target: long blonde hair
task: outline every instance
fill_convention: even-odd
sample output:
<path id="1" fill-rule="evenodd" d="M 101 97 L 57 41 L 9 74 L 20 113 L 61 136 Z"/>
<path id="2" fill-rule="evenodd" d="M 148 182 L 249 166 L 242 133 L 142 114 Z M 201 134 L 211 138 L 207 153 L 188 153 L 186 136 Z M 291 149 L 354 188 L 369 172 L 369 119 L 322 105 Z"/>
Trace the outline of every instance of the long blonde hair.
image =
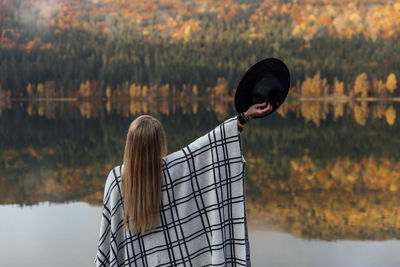
<path id="1" fill-rule="evenodd" d="M 127 228 L 137 234 L 144 233 L 153 229 L 157 226 L 161 201 L 161 196 L 162 176 L 161 172 L 162 158 L 166 154 L 167 146 L 164 132 L 160 122 L 156 119 L 148 115 L 142 115 L 133 121 L 130 126 L 128 131 L 125 148 L 122 175 L 122 191 L 124 206 L 124 223 Z"/>

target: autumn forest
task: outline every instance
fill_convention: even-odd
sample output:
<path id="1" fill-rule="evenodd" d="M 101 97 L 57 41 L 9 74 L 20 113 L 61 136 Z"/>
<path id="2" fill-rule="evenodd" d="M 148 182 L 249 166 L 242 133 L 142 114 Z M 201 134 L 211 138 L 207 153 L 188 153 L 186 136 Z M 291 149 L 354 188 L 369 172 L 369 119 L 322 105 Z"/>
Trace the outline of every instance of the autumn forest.
<path id="1" fill-rule="evenodd" d="M 257 61 L 267 57 L 279 57 L 288 64 L 292 77 L 292 91 L 294 96 L 313 97 L 342 96 L 351 97 L 397 97 L 400 72 L 400 1 L 341 0 L 327 1 L 313 0 L 263 1 L 153 0 L 149 1 L 121 0 L 3 0 L 0 4 L 0 98 L 127 98 L 204 98 L 211 95 L 220 98 L 231 97 L 244 72 Z"/>

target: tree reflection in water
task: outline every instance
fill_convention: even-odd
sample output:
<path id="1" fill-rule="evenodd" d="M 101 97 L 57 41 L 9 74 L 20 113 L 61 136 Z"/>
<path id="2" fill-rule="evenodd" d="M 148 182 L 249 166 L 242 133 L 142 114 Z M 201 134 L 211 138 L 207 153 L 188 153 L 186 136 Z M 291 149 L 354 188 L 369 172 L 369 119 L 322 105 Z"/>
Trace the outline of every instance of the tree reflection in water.
<path id="1" fill-rule="evenodd" d="M 395 122 L 397 108 L 394 104 L 354 103 L 349 105 L 303 102 L 299 105 L 285 104 L 277 113 L 263 120 L 252 121 L 243 134 L 243 139 L 247 169 L 246 181 L 248 220 L 251 228 L 276 229 L 306 239 L 334 240 L 339 239 L 373 240 L 400 239 L 400 179 L 399 124 Z M 4 103 L 0 105 L 0 189 L 0 204 L 32 205 L 43 201 L 58 202 L 81 201 L 101 206 L 105 179 L 112 166 L 120 164 L 126 131 L 133 116 L 149 112 L 159 118 L 165 128 L 170 153 L 177 150 L 211 129 L 224 119 L 235 114 L 231 102 L 213 103 L 196 103 L 110 102 L 102 103 L 76 102 L 66 103 L 40 102 L 36 103 Z"/>

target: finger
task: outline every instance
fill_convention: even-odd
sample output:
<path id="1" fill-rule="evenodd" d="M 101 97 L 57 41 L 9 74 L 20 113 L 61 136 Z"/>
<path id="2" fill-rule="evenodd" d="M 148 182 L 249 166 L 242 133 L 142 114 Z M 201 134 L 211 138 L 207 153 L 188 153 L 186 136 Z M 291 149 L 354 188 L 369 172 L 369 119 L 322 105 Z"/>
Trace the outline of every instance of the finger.
<path id="1" fill-rule="evenodd" d="M 264 103 L 255 104 L 254 107 L 254 108 L 258 109 L 266 106 L 266 102 L 262 102 Z"/>
<path id="2" fill-rule="evenodd" d="M 268 105 L 263 109 L 258 110 L 260 111 L 260 114 L 266 114 L 272 111 L 272 106 L 269 102 Z"/>

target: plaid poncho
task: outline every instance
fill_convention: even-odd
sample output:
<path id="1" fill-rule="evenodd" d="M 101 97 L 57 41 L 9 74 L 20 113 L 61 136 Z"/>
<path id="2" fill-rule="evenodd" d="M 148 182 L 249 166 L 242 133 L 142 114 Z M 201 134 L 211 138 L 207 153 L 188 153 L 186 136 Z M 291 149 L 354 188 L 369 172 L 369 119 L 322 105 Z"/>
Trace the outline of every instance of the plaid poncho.
<path id="1" fill-rule="evenodd" d="M 224 122 L 213 130 L 182 149 L 163 158 L 162 173 L 163 178 L 162 193 L 162 203 L 158 226 L 152 232 L 138 235 L 131 232 L 124 227 L 123 203 L 121 195 L 121 166 L 115 167 L 110 173 L 106 181 L 98 250 L 95 261 L 97 266 L 250 266 L 250 259 L 245 208 L 244 175 L 244 167 L 245 163 L 242 152 L 240 135 L 237 128 L 237 121 L 236 117 Z"/>

